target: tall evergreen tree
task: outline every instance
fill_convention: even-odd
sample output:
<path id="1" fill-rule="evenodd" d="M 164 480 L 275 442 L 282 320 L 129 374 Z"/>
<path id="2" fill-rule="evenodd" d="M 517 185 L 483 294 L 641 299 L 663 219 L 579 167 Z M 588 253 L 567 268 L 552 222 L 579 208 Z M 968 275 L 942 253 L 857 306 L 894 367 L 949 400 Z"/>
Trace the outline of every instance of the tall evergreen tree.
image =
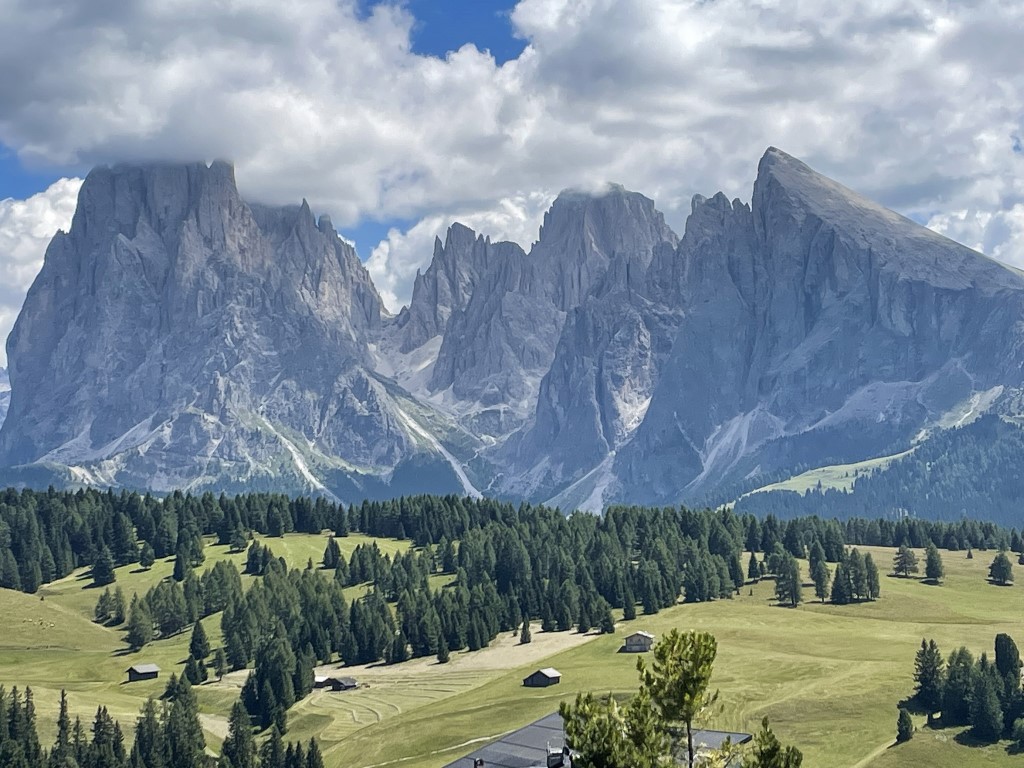
<path id="1" fill-rule="evenodd" d="M 989 569 L 989 578 L 992 583 L 1003 586 L 1012 583 L 1013 579 L 1012 569 L 1012 565 L 1004 550 L 1000 550 L 995 557 Z"/>
<path id="2" fill-rule="evenodd" d="M 193 630 L 189 647 L 190 652 L 193 657 L 201 661 L 206 659 L 210 653 L 210 647 L 202 621 L 196 621 Z"/>
<path id="3" fill-rule="evenodd" d="M 916 686 L 915 697 L 920 706 L 927 712 L 930 720 L 932 713 L 942 709 L 942 695 L 944 684 L 944 662 L 937 645 L 934 640 L 927 641 L 922 639 L 921 646 L 916 655 L 914 678 Z"/>
<path id="4" fill-rule="evenodd" d="M 919 568 L 917 556 L 910 548 L 905 545 L 900 545 L 893 561 L 893 571 L 897 576 L 908 577 L 913 573 L 917 573 Z"/>
<path id="5" fill-rule="evenodd" d="M 941 557 L 934 543 L 929 542 L 926 552 L 925 575 L 926 579 L 936 584 L 940 583 L 944 576 L 944 569 Z"/>
<path id="6" fill-rule="evenodd" d="M 228 734 L 222 746 L 222 759 L 227 758 L 230 762 L 231 768 L 258 768 L 256 743 L 252 732 L 252 728 L 248 714 L 240 701 L 236 701 L 233 705 L 230 713 L 228 727 Z"/>

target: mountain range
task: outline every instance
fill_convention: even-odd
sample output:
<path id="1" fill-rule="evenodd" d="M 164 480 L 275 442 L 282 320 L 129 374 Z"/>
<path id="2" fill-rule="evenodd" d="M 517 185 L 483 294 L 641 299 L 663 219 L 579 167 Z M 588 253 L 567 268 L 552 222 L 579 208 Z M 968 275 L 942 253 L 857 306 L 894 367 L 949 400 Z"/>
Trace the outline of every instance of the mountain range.
<path id="1" fill-rule="evenodd" d="M 1011 424 L 1024 410 L 1024 275 L 939 235 L 829 180 L 782 151 L 770 148 L 761 159 L 750 202 L 697 195 L 681 237 L 671 230 L 651 199 L 613 184 L 597 194 L 566 190 L 554 201 L 530 250 L 452 224 L 415 282 L 412 300 L 391 316 L 353 248 L 307 206 L 271 207 L 243 201 L 228 163 L 118 165 L 93 169 L 81 189 L 72 226 L 54 237 L 7 343 L 10 393 L 0 375 L 0 462 L 6 482 L 111 485 L 157 491 L 262 489 L 327 495 L 348 501 L 418 492 L 483 494 L 595 510 L 614 502 L 654 504 L 728 500 L 812 469 L 903 455 L 937 435 L 991 413 Z"/>

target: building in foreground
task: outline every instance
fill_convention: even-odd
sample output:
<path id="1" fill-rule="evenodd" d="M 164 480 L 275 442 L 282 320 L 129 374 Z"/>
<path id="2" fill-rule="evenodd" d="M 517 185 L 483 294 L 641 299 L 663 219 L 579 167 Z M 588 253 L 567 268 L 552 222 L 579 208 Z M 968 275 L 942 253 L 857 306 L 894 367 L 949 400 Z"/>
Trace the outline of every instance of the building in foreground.
<path id="1" fill-rule="evenodd" d="M 448 764 L 445 768 L 571 768 L 572 754 L 566 745 L 562 717 L 556 712 L 509 734 Z M 693 732 L 695 746 L 701 751 L 720 748 L 728 738 L 733 744 L 745 744 L 753 738 L 750 734 L 735 732 L 699 730 Z"/>
<path id="2" fill-rule="evenodd" d="M 557 670 L 553 668 L 543 668 L 532 673 L 523 680 L 523 685 L 529 687 L 545 687 L 559 683 L 561 678 L 561 673 Z"/>

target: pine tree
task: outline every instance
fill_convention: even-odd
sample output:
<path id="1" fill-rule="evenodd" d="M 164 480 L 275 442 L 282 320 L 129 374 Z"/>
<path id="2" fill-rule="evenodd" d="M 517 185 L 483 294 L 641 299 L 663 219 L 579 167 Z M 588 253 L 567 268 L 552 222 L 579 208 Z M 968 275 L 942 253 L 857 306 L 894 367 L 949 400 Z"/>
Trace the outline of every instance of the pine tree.
<path id="1" fill-rule="evenodd" d="M 315 738 L 311 738 L 306 756 L 306 760 L 304 768 L 324 768 L 324 762 L 317 742 Z"/>
<path id="2" fill-rule="evenodd" d="M 623 620 L 628 621 L 634 620 L 636 617 L 636 603 L 635 596 L 631 588 L 627 585 L 623 594 Z"/>
<path id="3" fill-rule="evenodd" d="M 187 680 L 182 679 L 178 687 L 178 692 L 171 703 L 167 717 L 165 731 L 168 759 L 167 768 L 194 768 L 204 763 L 205 740 L 198 716 L 198 709 L 195 694 Z"/>
<path id="4" fill-rule="evenodd" d="M 129 614 L 129 619 L 125 638 L 131 650 L 138 651 L 153 639 L 153 621 L 144 603 L 135 600 Z"/>
<path id="5" fill-rule="evenodd" d="M 908 577 L 913 573 L 917 573 L 919 569 L 917 556 L 910 548 L 905 545 L 901 545 L 894 557 L 893 564 L 894 573 L 899 576 Z"/>
<path id="6" fill-rule="evenodd" d="M 913 722 L 910 713 L 906 708 L 900 707 L 898 712 L 897 729 L 897 743 L 904 743 L 912 738 L 914 730 Z"/>
<path id="7" fill-rule="evenodd" d="M 223 647 L 218 647 L 214 655 L 214 669 L 219 681 L 229 670 L 229 668 L 225 652 Z"/>
<path id="8" fill-rule="evenodd" d="M 776 576 L 775 589 L 776 598 L 779 604 L 795 607 L 802 601 L 802 585 L 799 564 L 795 557 L 787 552 L 778 567 L 779 571 Z"/>
<path id="9" fill-rule="evenodd" d="M 152 545 L 148 542 L 144 541 L 140 547 L 139 562 L 141 567 L 147 570 L 151 569 L 155 562 L 156 557 Z"/>
<path id="10" fill-rule="evenodd" d="M 814 561 L 810 567 L 810 572 L 811 578 L 815 586 L 815 595 L 823 603 L 829 595 L 830 577 L 830 573 L 826 562 L 823 557 Z"/>
<path id="11" fill-rule="evenodd" d="M 94 586 L 102 586 L 110 584 L 114 582 L 116 578 L 113 560 L 110 550 L 104 545 L 92 567 L 91 573 Z"/>
<path id="12" fill-rule="evenodd" d="M 945 680 L 942 690 L 942 721 L 944 726 L 966 725 L 971 722 L 971 704 L 974 693 L 976 671 L 974 658 L 966 648 L 962 647 L 952 653 L 947 661 Z"/>
<path id="13" fill-rule="evenodd" d="M 184 669 L 183 677 L 188 680 L 191 685 L 199 685 L 207 679 L 208 675 L 204 664 L 192 656 L 189 656 Z"/>
<path id="14" fill-rule="evenodd" d="M 522 624 L 519 641 L 521 645 L 531 643 L 532 639 L 530 623 L 528 618 L 524 617 Z"/>
<path id="15" fill-rule="evenodd" d="M 994 675 L 990 670 L 980 670 L 976 675 L 970 712 L 971 716 L 972 734 L 977 738 L 984 741 L 993 742 L 998 741 L 1002 733 L 1003 727 L 1003 718 Z"/>
<path id="16" fill-rule="evenodd" d="M 934 640 L 927 641 L 922 638 L 921 647 L 916 654 L 914 678 L 916 684 L 915 697 L 920 706 L 928 713 L 930 720 L 932 713 L 942 709 L 942 695 L 944 683 L 944 662 L 937 645 Z"/>
<path id="17" fill-rule="evenodd" d="M 929 543 L 926 553 L 925 575 L 927 580 L 935 584 L 939 584 L 944 576 L 944 569 L 941 557 L 937 549 L 933 543 Z"/>
<path id="18" fill-rule="evenodd" d="M 271 730 L 269 738 L 265 741 L 260 750 L 260 768 L 283 768 L 285 759 L 285 751 L 280 732 L 275 725 Z"/>
<path id="19" fill-rule="evenodd" d="M 744 768 L 801 768 L 803 756 L 799 749 L 792 746 L 783 746 L 772 731 L 767 717 L 762 720 L 762 729 L 754 737 L 749 757 L 743 763 Z"/>
<path id="20" fill-rule="evenodd" d="M 751 551 L 748 563 L 747 576 L 748 580 L 757 583 L 760 578 L 760 574 L 759 563 L 755 553 Z"/>
<path id="21" fill-rule="evenodd" d="M 194 627 L 190 642 L 189 649 L 192 657 L 200 661 L 206 660 L 210 653 L 210 649 L 205 630 L 201 621 L 196 621 Z"/>
<path id="22" fill-rule="evenodd" d="M 989 571 L 989 578 L 992 583 L 1002 586 L 1010 584 L 1013 580 L 1012 565 L 1004 550 L 1000 550 L 990 566 Z"/>
<path id="23" fill-rule="evenodd" d="M 867 599 L 873 600 L 880 598 L 880 586 L 879 573 L 872 556 L 871 553 L 867 553 L 864 558 L 864 566 L 867 588 Z"/>
<path id="24" fill-rule="evenodd" d="M 440 664 L 445 664 L 449 662 L 450 658 L 450 651 L 447 640 L 443 633 L 439 633 L 437 640 L 437 645 L 438 649 L 437 654 L 437 662 Z"/>
<path id="25" fill-rule="evenodd" d="M 253 735 L 249 716 L 241 702 L 237 700 L 233 705 L 230 713 L 228 734 L 222 746 L 222 758 L 229 758 L 232 768 L 258 768 L 256 743 Z"/>

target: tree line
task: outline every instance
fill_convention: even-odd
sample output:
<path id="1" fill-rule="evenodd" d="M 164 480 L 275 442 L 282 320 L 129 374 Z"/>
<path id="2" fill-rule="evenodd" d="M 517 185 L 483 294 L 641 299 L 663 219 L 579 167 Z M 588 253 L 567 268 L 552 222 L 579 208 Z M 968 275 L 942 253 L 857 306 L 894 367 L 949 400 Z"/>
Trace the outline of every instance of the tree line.
<path id="1" fill-rule="evenodd" d="M 188 681 L 172 675 L 160 702 L 149 699 L 142 707 L 135 724 L 133 743 L 129 751 L 121 725 L 101 705 L 88 727 L 78 716 L 72 720 L 66 693 L 62 690 L 55 741 L 49 749 L 43 749 L 38 735 L 34 701 L 31 689 L 7 691 L 0 685 L 0 764 L 6 768 L 325 768 L 317 740 L 306 743 L 285 743 L 275 728 L 258 748 L 246 714 L 238 702 L 232 710 L 220 759 L 208 757 L 195 694 Z"/>

